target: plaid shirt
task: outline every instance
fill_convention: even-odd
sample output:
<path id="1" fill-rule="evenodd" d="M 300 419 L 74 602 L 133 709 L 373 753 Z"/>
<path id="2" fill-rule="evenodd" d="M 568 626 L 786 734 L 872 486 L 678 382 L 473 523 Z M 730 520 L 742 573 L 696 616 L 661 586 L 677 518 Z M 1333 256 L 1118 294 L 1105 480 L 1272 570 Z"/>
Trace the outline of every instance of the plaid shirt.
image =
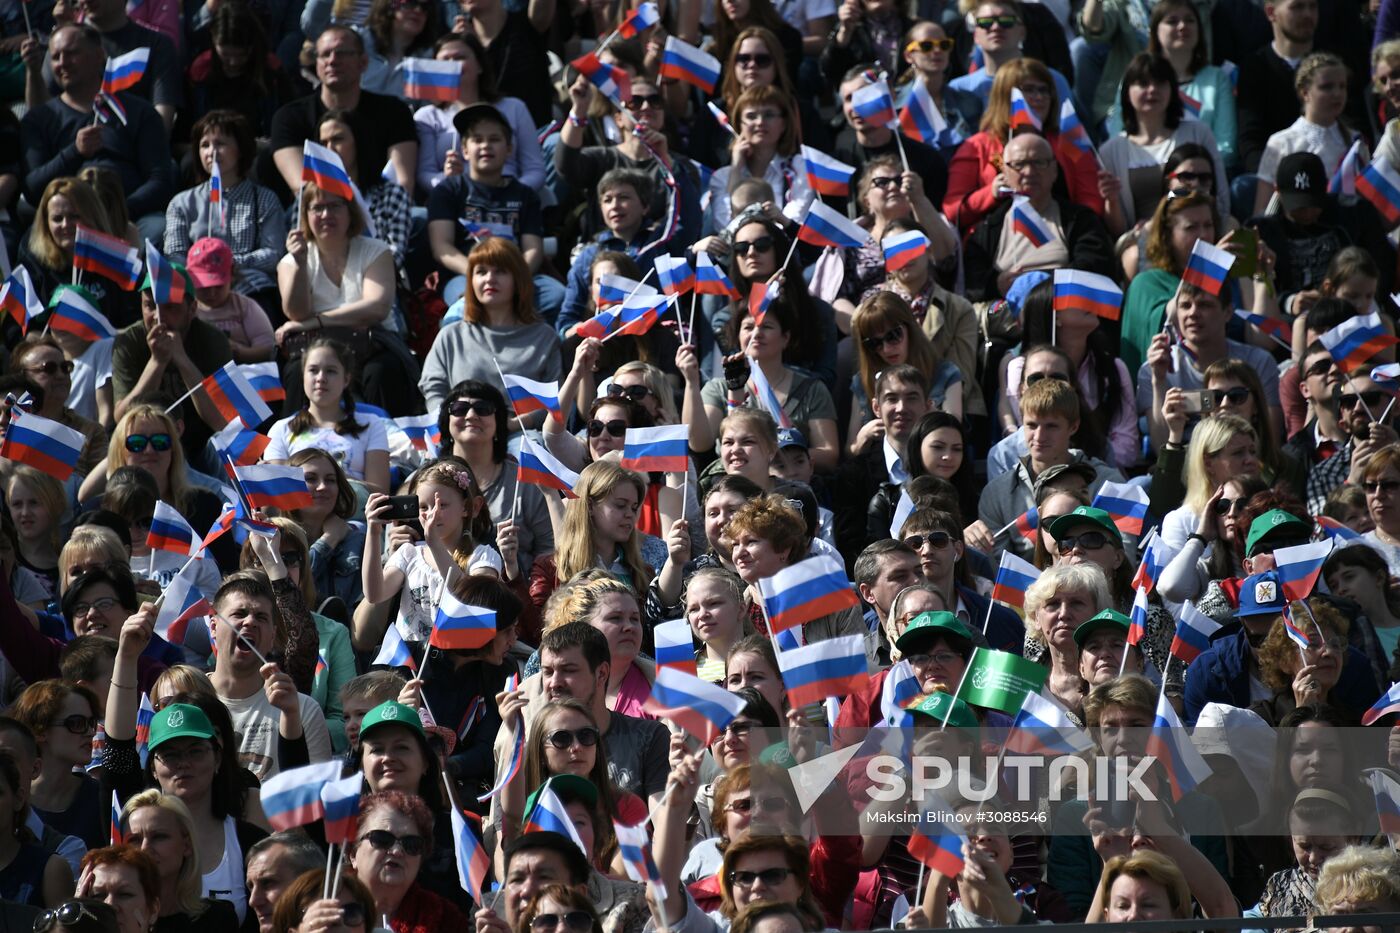
<path id="1" fill-rule="evenodd" d="M 276 287 L 275 268 L 285 249 L 287 231 L 285 214 L 274 192 L 245 178 L 235 186 L 225 186 L 224 195 L 226 226 L 209 202 L 209 181 L 176 194 L 167 208 L 164 250 L 168 257 L 183 263 L 193 242 L 207 236 L 215 236 L 230 245 L 238 272 L 235 282 L 235 290 L 245 294 Z"/>
<path id="2" fill-rule="evenodd" d="M 382 181 L 365 192 L 370 215 L 376 228 L 375 238 L 387 244 L 393 253 L 396 270 L 402 271 L 411 227 L 411 200 L 404 189 L 394 182 Z"/>

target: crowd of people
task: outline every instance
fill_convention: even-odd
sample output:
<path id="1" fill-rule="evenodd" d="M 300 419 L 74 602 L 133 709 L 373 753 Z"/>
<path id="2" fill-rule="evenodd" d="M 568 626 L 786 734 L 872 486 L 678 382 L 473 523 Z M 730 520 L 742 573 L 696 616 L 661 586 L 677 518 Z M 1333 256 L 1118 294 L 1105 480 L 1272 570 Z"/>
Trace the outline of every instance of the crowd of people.
<path id="1" fill-rule="evenodd" d="M 1308 918 L 1400 913 L 1400 373 L 1395 363 L 1400 172 L 1400 0 L 460 0 L 0 0 L 0 336 L 8 352 L 0 383 L 0 901 L 36 910 L 36 933 L 415 933 L 473 929 L 477 933 L 752 933 L 1237 917 Z M 894 758 L 931 754 L 963 762 L 941 820 L 890 829 L 911 799 L 871 804 L 869 782 L 843 777 L 813 799 L 791 770 L 835 751 L 889 754 L 886 725 L 909 736 Z M 1152 764 L 1146 793 L 1111 799 L 1101 777 L 1067 796 L 1019 790 L 1002 758 L 1034 725 L 1050 726 L 1063 752 Z M 1019 671 L 1020 690 L 988 691 L 987 671 Z"/>

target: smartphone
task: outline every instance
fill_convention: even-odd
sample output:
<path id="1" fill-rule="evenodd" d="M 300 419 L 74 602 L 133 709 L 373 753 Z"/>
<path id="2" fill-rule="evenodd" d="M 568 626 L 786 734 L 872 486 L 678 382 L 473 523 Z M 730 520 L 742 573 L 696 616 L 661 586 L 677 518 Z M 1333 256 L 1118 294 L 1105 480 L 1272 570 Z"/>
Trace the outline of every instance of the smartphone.
<path id="1" fill-rule="evenodd" d="M 1189 413 L 1198 413 L 1204 415 L 1210 414 L 1215 409 L 1215 396 L 1212 390 L 1203 389 L 1199 390 L 1187 390 L 1183 392 L 1183 399 L 1185 410 Z"/>
<path id="2" fill-rule="evenodd" d="M 411 495 L 389 497 L 390 509 L 384 513 L 383 518 L 388 521 L 403 521 L 417 518 L 419 513 L 419 502 L 417 496 Z"/>
<path id="3" fill-rule="evenodd" d="M 1240 246 L 1239 252 L 1231 251 L 1235 253 L 1235 261 L 1232 267 L 1231 274 L 1234 278 L 1246 279 L 1251 278 L 1257 273 L 1258 244 L 1259 240 L 1257 230 L 1247 227 L 1243 227 L 1236 231 L 1232 240 L 1232 246 L 1236 244 Z"/>

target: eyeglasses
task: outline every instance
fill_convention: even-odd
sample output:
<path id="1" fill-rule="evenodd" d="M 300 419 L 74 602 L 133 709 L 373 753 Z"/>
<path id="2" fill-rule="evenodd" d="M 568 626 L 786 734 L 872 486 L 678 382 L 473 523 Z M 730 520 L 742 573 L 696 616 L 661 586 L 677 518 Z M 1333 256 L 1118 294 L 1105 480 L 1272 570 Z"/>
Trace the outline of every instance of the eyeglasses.
<path id="1" fill-rule="evenodd" d="M 950 533 L 939 531 L 935 531 L 925 534 L 912 534 L 905 537 L 903 541 L 907 546 L 917 551 L 922 549 L 926 543 L 938 551 L 947 548 L 952 540 Z"/>
<path id="2" fill-rule="evenodd" d="M 914 40 L 907 43 L 905 47 L 906 53 L 922 52 L 927 53 L 935 51 L 946 52 L 953 48 L 954 42 L 951 38 L 944 38 Z"/>
<path id="3" fill-rule="evenodd" d="M 164 452 L 170 450 L 172 443 L 171 434 L 161 432 L 149 435 L 139 434 L 130 434 L 126 437 L 125 446 L 128 451 L 134 453 L 141 453 L 145 451 L 148 445 L 156 452 Z"/>
<path id="4" fill-rule="evenodd" d="M 1033 385 L 1047 378 L 1068 383 L 1071 381 L 1068 375 L 1057 372 L 1039 372 L 1025 376 L 1024 383 L 1028 386 Z"/>
<path id="5" fill-rule="evenodd" d="M 780 868 L 777 867 L 755 872 L 738 870 L 730 872 L 729 878 L 731 885 L 746 888 L 750 888 L 760 881 L 767 887 L 774 887 L 784 882 L 793 872 L 787 868 Z"/>
<path id="6" fill-rule="evenodd" d="M 1227 390 L 1213 390 L 1214 397 L 1217 407 L 1228 401 L 1231 405 L 1242 405 L 1252 397 L 1249 388 L 1237 386 Z"/>
<path id="7" fill-rule="evenodd" d="M 530 921 L 531 930 L 544 931 L 553 930 L 562 926 L 566 929 L 580 933 L 586 933 L 593 928 L 593 918 L 589 913 L 580 910 L 567 912 L 562 914 L 549 913 L 537 914 Z"/>
<path id="8" fill-rule="evenodd" d="M 346 903 L 341 905 L 341 921 L 345 926 L 352 927 L 357 927 L 365 925 L 365 915 L 364 908 L 358 903 Z"/>
<path id="9" fill-rule="evenodd" d="M 302 565 L 302 554 L 298 551 L 291 551 L 289 552 L 281 552 L 280 557 L 282 562 L 286 568 L 296 567 Z"/>
<path id="10" fill-rule="evenodd" d="M 100 613 L 105 613 L 119 604 L 115 598 L 105 597 L 96 600 L 91 603 L 75 603 L 72 607 L 72 615 L 73 619 L 84 617 L 91 611 L 95 610 Z"/>
<path id="11" fill-rule="evenodd" d="M 317 202 L 308 206 L 308 213 L 319 215 L 328 215 L 343 209 L 348 210 L 348 203 L 344 201 L 329 201 L 325 202 Z"/>
<path id="12" fill-rule="evenodd" d="M 70 733 L 74 735 L 85 735 L 95 732 L 99 724 L 98 718 L 90 716 L 83 716 L 79 714 L 73 714 L 61 720 L 49 723 L 50 727 L 62 726 Z"/>
<path id="13" fill-rule="evenodd" d="M 943 667 L 947 667 L 963 660 L 963 656 L 951 651 L 942 651 L 931 654 L 919 653 L 904 655 L 912 666 L 924 667 L 932 663 Z"/>
<path id="14" fill-rule="evenodd" d="M 746 67 L 765 68 L 774 65 L 774 58 L 771 54 L 765 53 L 739 53 L 734 56 L 734 63 L 736 67 Z"/>
<path id="15" fill-rule="evenodd" d="M 70 374 L 74 371 L 75 365 L 72 361 L 66 360 L 60 361 L 48 360 L 43 363 L 24 367 L 26 371 L 34 374 L 53 375 L 60 372 L 66 375 Z"/>
<path id="16" fill-rule="evenodd" d="M 627 429 L 627 423 L 621 419 L 615 419 L 604 422 L 595 419 L 590 421 L 587 428 L 589 438 L 598 437 L 605 431 L 613 437 L 624 437 Z"/>
<path id="17" fill-rule="evenodd" d="M 608 397 L 613 398 L 625 397 L 634 402 L 640 402 L 647 397 L 654 394 L 650 388 L 644 385 L 621 386 L 615 383 L 610 383 L 607 390 Z"/>
<path id="18" fill-rule="evenodd" d="M 576 730 L 561 729 L 552 731 L 546 735 L 545 742 L 552 747 L 561 750 L 567 750 L 576 744 L 584 748 L 596 746 L 600 736 L 597 729 L 590 727 L 584 727 Z"/>
<path id="19" fill-rule="evenodd" d="M 871 186 L 882 190 L 893 187 L 898 187 L 902 180 L 900 176 L 895 175 L 874 176 L 870 180 Z"/>
<path id="20" fill-rule="evenodd" d="M 376 850 L 387 852 L 391 851 L 397 843 L 405 854 L 409 856 L 418 856 L 423 854 L 425 843 L 424 837 L 414 834 L 398 836 L 385 830 L 371 830 L 362 837 L 360 841 L 366 841 Z"/>
<path id="21" fill-rule="evenodd" d="M 626 109 L 630 112 L 636 112 L 646 108 L 657 109 L 661 109 L 663 105 L 663 97 L 659 94 L 634 94 L 630 99 L 625 102 Z"/>
<path id="22" fill-rule="evenodd" d="M 781 119 L 785 116 L 781 111 L 773 110 L 752 111 L 746 110 L 740 115 L 741 123 L 755 123 L 765 121 L 773 121 Z"/>
<path id="23" fill-rule="evenodd" d="M 1232 499 L 1223 497 L 1216 501 L 1213 507 L 1214 511 L 1220 515 L 1226 515 L 1243 509 L 1247 502 L 1245 498 L 1238 498 Z"/>
<path id="24" fill-rule="evenodd" d="M 32 928 L 35 933 L 46 933 L 57 925 L 66 927 L 76 925 L 85 917 L 91 919 L 95 925 L 102 926 L 102 921 L 84 905 L 77 901 L 68 901 L 54 909 L 45 911 L 36 917 Z"/>
<path id="25" fill-rule="evenodd" d="M 897 325 L 881 335 L 876 335 L 862 339 L 862 346 L 868 351 L 874 353 L 879 351 L 883 345 L 895 345 L 903 338 L 904 325 Z"/>
<path id="26" fill-rule="evenodd" d="M 1339 404 L 1341 408 L 1346 409 L 1355 408 L 1359 399 L 1368 408 L 1374 408 L 1380 405 L 1385 398 L 1385 393 L 1378 390 L 1370 390 L 1359 393 L 1343 393 L 1339 395 Z"/>
<path id="27" fill-rule="evenodd" d="M 459 399 L 451 401 L 448 405 L 448 412 L 451 417 L 465 417 L 470 414 L 474 413 L 482 417 L 490 417 L 495 415 L 498 409 L 497 405 L 486 399 Z"/>
<path id="28" fill-rule="evenodd" d="M 151 752 L 157 761 L 169 768 L 177 768 L 187 763 L 197 763 L 213 753 L 213 747 L 204 743 L 196 743 L 181 751 L 165 748 L 161 748 Z"/>
<path id="29" fill-rule="evenodd" d="M 788 800 L 781 796 L 769 796 L 756 800 L 752 797 L 741 798 L 730 801 L 725 809 L 730 812 L 743 813 L 751 813 L 756 807 L 759 812 L 766 813 L 785 812 L 789 806 Z M 770 883 L 773 884 L 781 883 L 781 879 Z"/>
<path id="30" fill-rule="evenodd" d="M 1170 174 L 1169 178 L 1181 181 L 1190 184 L 1202 184 L 1213 183 L 1214 179 L 1213 173 L 1207 172 L 1178 171 Z"/>
<path id="31" fill-rule="evenodd" d="M 1020 20 L 1016 16 L 1005 15 L 994 17 L 980 17 L 975 20 L 976 27 L 985 31 L 990 31 L 994 26 L 1003 29 L 1011 29 L 1020 24 Z"/>
<path id="32" fill-rule="evenodd" d="M 746 241 L 734 240 L 733 249 L 736 255 L 746 255 L 752 251 L 762 255 L 772 251 L 774 247 L 774 239 L 770 236 L 761 236 L 752 240 Z"/>
<path id="33" fill-rule="evenodd" d="M 1025 172 L 1031 170 L 1044 170 L 1050 167 L 1054 162 L 1053 158 L 1043 158 L 1031 158 L 1022 160 L 1015 162 L 1004 162 L 1004 168 L 1009 169 L 1017 173 Z"/>
<path id="34" fill-rule="evenodd" d="M 728 724 L 724 729 L 720 731 L 717 737 L 727 735 L 740 738 L 747 737 L 756 724 L 750 721 L 744 720 L 737 720 Z"/>
<path id="35" fill-rule="evenodd" d="M 1400 481 L 1392 480 L 1380 480 L 1378 481 L 1365 481 L 1360 484 L 1364 492 L 1368 496 L 1373 496 L 1379 494 L 1391 495 L 1400 489 Z"/>
<path id="36" fill-rule="evenodd" d="M 1098 531 L 1089 531 L 1076 535 L 1069 535 L 1056 539 L 1058 549 L 1062 552 L 1072 551 L 1077 547 L 1083 550 L 1095 550 L 1107 546 L 1111 540 L 1105 533 Z"/>

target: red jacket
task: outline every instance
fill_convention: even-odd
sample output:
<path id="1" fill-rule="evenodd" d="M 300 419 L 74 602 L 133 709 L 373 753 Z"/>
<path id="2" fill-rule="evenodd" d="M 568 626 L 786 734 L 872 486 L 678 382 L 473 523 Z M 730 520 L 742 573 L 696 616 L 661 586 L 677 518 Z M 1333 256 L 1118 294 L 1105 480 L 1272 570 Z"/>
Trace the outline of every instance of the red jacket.
<path id="1" fill-rule="evenodd" d="M 985 132 L 979 132 L 965 140 L 958 149 L 950 165 L 947 191 L 942 207 L 944 214 L 965 235 L 1000 202 L 992 185 L 1000 171 L 1004 141 Z M 1073 157 L 1078 154 L 1072 147 L 1060 145 L 1058 135 L 1052 134 L 1047 137 L 1055 150 L 1061 176 L 1071 201 L 1092 210 L 1101 218 L 1104 214 L 1104 204 L 1098 190 L 1098 168 L 1094 159 Z"/>

